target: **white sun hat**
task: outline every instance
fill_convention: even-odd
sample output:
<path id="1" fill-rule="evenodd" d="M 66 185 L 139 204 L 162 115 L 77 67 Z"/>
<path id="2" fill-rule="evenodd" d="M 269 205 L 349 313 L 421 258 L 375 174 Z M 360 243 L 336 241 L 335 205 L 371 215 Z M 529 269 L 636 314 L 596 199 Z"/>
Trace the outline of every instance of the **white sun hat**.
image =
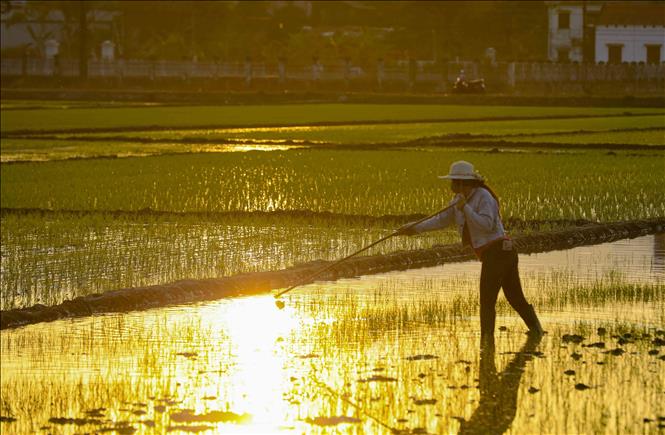
<path id="1" fill-rule="evenodd" d="M 452 163 L 450 167 L 449 174 L 444 176 L 440 176 L 437 178 L 444 179 L 471 180 L 477 180 L 482 181 L 483 177 L 478 173 L 474 169 L 474 165 L 466 161 L 457 161 Z"/>

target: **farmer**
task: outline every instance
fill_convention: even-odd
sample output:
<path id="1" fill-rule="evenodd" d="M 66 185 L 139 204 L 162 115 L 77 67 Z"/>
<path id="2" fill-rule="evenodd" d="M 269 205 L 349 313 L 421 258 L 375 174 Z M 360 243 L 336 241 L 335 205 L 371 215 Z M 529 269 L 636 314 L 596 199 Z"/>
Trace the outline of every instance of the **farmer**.
<path id="1" fill-rule="evenodd" d="M 481 340 L 492 341 L 494 334 L 496 313 L 495 306 L 499 290 L 502 286 L 508 301 L 525 322 L 531 333 L 541 335 L 543 330 L 532 305 L 529 305 L 523 293 L 518 270 L 518 256 L 510 239 L 506 236 L 500 215 L 497 195 L 485 183 L 483 177 L 475 171 L 471 163 L 464 161 L 457 161 L 452 164 L 448 175 L 438 177 L 452 180 L 451 189 L 457 196 L 450 202 L 456 205 L 427 220 L 417 224 L 408 223 L 397 230 L 399 235 L 412 235 L 428 231 L 444 228 L 453 224 L 457 225 L 463 244 L 471 246 L 482 263 L 480 283 L 480 304 Z"/>

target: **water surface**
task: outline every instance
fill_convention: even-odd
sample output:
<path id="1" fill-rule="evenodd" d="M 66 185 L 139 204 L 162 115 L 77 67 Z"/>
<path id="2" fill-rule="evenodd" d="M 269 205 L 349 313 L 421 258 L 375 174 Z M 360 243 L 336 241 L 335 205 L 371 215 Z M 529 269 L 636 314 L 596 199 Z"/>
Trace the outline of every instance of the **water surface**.
<path id="1" fill-rule="evenodd" d="M 291 292 L 284 310 L 276 309 L 271 295 L 232 299 L 137 312 L 70 319 L 1 332 L 2 369 L 0 413 L 18 420 L 0 423 L 3 433 L 28 433 L 42 430 L 55 433 L 77 433 L 112 429 L 145 433 L 169 431 L 215 433 L 318 432 L 385 433 L 398 430 L 434 433 L 486 431 L 489 423 L 510 433 L 657 432 L 658 417 L 665 415 L 663 348 L 655 343 L 665 326 L 665 238 L 663 234 L 596 246 L 520 257 L 523 285 L 549 333 L 541 340 L 527 340 L 525 327 L 500 297 L 495 348 L 479 352 L 477 285 L 480 266 L 476 261 L 310 285 Z M 564 334 L 579 334 L 583 341 L 575 345 Z"/>

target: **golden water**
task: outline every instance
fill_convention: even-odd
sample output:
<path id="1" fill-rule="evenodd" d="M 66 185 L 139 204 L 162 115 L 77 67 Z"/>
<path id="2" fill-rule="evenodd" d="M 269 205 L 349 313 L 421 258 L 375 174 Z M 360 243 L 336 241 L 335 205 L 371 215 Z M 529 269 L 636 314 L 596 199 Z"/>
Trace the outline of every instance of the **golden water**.
<path id="1" fill-rule="evenodd" d="M 202 304 L 66 320 L 1 332 L 0 415 L 17 421 L 0 423 L 1 433 L 80 433 L 115 429 L 121 433 L 161 433 L 169 431 L 212 433 L 334 432 L 375 433 L 402 431 L 437 433 L 598 433 L 657 433 L 660 417 L 665 417 L 665 349 L 653 342 L 665 326 L 665 279 L 663 235 L 592 247 L 520 257 L 524 289 L 548 332 L 541 340 L 529 339 L 519 317 L 500 299 L 495 348 L 480 348 L 477 302 L 478 263 L 449 264 L 441 267 L 399 272 L 307 286 L 290 293 L 285 310 L 277 310 L 271 295 L 223 300 Z M 576 333 L 585 337 L 583 344 L 565 343 L 562 335 Z M 631 332 L 631 342 L 620 345 L 615 336 Z M 642 290 L 633 295 L 621 290 L 632 284 Z M 616 347 L 626 350 L 621 356 L 606 352 Z M 598 292 L 582 297 L 582 290 L 595 287 Z M 605 348 L 581 346 L 596 342 L 605 342 Z M 600 336 L 597 327 L 608 329 Z M 577 389 L 579 383 L 592 388 Z"/>

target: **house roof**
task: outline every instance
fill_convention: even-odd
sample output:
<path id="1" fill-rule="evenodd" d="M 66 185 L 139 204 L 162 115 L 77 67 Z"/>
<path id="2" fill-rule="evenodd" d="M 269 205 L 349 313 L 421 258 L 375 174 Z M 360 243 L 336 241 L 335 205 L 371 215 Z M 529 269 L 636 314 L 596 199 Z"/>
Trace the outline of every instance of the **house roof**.
<path id="1" fill-rule="evenodd" d="M 627 26 L 631 25 L 656 26 L 665 26 L 665 2 L 653 3 L 649 3 L 607 2 L 604 5 L 598 18 L 597 25 L 618 25 Z"/>

